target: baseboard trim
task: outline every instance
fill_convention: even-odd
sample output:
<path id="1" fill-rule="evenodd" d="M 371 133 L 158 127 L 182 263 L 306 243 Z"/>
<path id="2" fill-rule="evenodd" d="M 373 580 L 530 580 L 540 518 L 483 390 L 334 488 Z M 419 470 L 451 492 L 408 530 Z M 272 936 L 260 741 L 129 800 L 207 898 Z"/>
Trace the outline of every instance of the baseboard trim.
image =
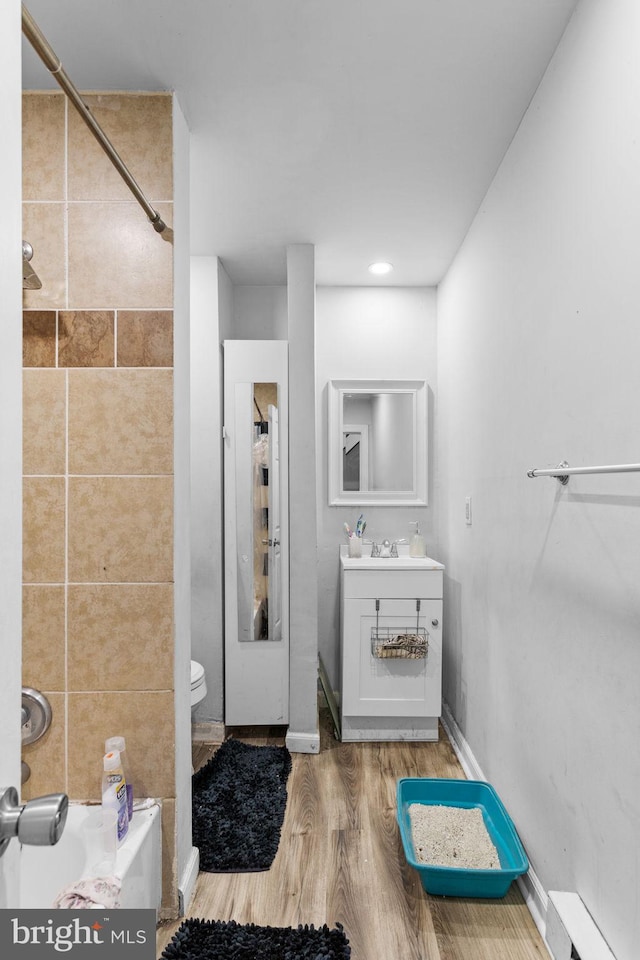
<path id="1" fill-rule="evenodd" d="M 192 846 L 189 857 L 178 888 L 178 902 L 179 916 L 186 916 L 194 893 L 199 870 L 199 849 Z"/>
<path id="2" fill-rule="evenodd" d="M 455 720 L 447 703 L 443 702 L 441 721 L 458 759 L 468 779 L 481 780 L 486 780 L 478 763 Z"/>
<path id="3" fill-rule="evenodd" d="M 469 745 L 456 722 L 448 705 L 444 701 L 441 721 L 458 759 L 468 779 L 487 781 Z M 527 874 L 516 879 L 526 905 L 539 932 L 549 951 L 545 938 L 548 897 L 540 881 L 531 865 Z"/>
<path id="4" fill-rule="evenodd" d="M 320 739 L 319 732 L 313 733 L 299 733 L 288 731 L 285 741 L 286 746 L 291 752 L 296 753 L 318 754 L 320 751 Z"/>
<path id="5" fill-rule="evenodd" d="M 225 724 L 222 722 L 208 721 L 193 721 L 191 727 L 191 738 L 192 742 L 215 743 L 220 743 L 224 742 L 225 736 Z"/>

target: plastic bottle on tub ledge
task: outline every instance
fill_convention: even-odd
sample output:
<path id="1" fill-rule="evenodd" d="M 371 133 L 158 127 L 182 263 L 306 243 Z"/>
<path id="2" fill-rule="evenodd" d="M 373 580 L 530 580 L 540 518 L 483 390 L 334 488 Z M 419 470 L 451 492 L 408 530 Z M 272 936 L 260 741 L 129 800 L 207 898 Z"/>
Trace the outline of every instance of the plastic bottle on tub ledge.
<path id="1" fill-rule="evenodd" d="M 117 818 L 116 828 L 118 845 L 123 842 L 128 832 L 129 820 L 127 801 L 126 782 L 120 759 L 119 751 L 110 751 L 103 757 L 102 798 L 102 808 L 115 811 Z"/>
<path id="2" fill-rule="evenodd" d="M 121 736 L 115 736 L 105 740 L 105 754 L 114 751 L 118 751 L 120 755 L 120 760 L 126 783 L 128 817 L 130 822 L 133 815 L 134 791 L 133 783 L 127 757 L 125 738 Z"/>

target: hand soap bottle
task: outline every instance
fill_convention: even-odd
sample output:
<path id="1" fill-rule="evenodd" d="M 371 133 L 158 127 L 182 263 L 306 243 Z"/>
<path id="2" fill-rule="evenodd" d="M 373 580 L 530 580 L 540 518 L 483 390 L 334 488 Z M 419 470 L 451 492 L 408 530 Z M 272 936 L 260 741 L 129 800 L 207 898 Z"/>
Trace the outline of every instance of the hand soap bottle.
<path id="1" fill-rule="evenodd" d="M 426 546 L 425 539 L 421 534 L 419 521 L 415 521 L 410 524 L 416 528 L 416 529 L 410 540 L 409 549 L 409 557 L 422 558 L 426 557 Z"/>

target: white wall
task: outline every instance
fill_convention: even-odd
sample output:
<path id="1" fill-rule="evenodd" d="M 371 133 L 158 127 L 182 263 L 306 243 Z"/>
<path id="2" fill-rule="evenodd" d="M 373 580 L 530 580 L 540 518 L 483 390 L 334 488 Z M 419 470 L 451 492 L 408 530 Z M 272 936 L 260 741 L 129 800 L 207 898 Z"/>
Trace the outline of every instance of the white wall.
<path id="1" fill-rule="evenodd" d="M 222 722 L 224 677 L 223 660 L 224 639 L 223 634 L 222 534 L 223 524 L 222 493 L 222 425 L 220 323 L 231 311 L 224 308 L 226 286 L 220 282 L 222 270 L 217 257 L 198 256 L 191 258 L 191 462 L 192 614 L 191 657 L 204 666 L 208 694 L 197 708 L 196 720 Z"/>
<path id="2" fill-rule="evenodd" d="M 640 709 L 640 475 L 573 477 L 565 489 L 552 479 L 527 479 L 527 469 L 567 460 L 574 465 L 639 461 L 640 278 L 637 241 L 640 234 L 640 4 L 635 0 L 582 0 L 473 225 L 441 288 L 438 299 L 439 389 L 439 472 L 442 557 L 447 566 L 445 605 L 445 696 L 481 767 L 507 803 L 544 889 L 577 890 L 619 960 L 637 958 L 639 941 Z M 464 526 L 464 497 L 473 496 L 473 525 Z"/>
<path id="3" fill-rule="evenodd" d="M 233 332 L 228 338 L 255 340 L 275 339 L 288 340 L 287 289 L 285 285 L 236 285 L 234 291 Z"/>
<path id="4" fill-rule="evenodd" d="M 222 342 L 226 339 L 236 338 L 234 328 L 234 308 L 235 298 L 233 285 L 221 261 L 218 258 L 218 313 L 220 356 L 222 365 Z M 221 376 L 223 368 L 221 364 Z M 222 392 L 220 401 L 222 404 Z"/>
<path id="5" fill-rule="evenodd" d="M 353 527 L 361 510 L 355 508 L 328 506 L 327 434 L 328 380 L 336 379 L 426 379 L 429 389 L 429 451 L 433 451 L 435 400 L 437 393 L 436 360 L 436 292 L 431 288 L 367 287 L 318 287 L 316 294 L 316 405 L 318 448 L 318 579 L 320 652 L 334 689 L 339 685 L 339 582 L 338 549 L 344 541 L 343 525 L 346 520 Z M 430 466 L 428 507 L 368 507 L 364 509 L 367 525 L 366 535 L 379 539 L 411 536 L 410 521 L 421 519 L 429 554 L 438 557 L 434 520 L 438 495 Z"/>
<path id="6" fill-rule="evenodd" d="M 290 652 L 289 693 L 289 727 L 286 742 L 291 751 L 319 753 L 319 737 L 317 712 L 318 640 L 317 526 L 316 519 L 317 490 L 316 484 L 315 389 L 315 252 L 312 244 L 294 244 L 287 247 L 287 284 L 289 363 L 289 525 L 290 544 L 289 565 Z"/>

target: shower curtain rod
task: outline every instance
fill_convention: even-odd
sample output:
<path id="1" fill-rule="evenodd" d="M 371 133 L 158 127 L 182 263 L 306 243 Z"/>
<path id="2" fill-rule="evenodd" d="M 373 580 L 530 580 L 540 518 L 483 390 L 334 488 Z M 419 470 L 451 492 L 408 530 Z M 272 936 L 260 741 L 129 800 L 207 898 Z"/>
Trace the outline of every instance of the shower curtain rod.
<path id="1" fill-rule="evenodd" d="M 570 475 L 593 474 L 619 473 L 630 472 L 640 472 L 640 464 L 623 464 L 583 467 L 570 467 L 566 461 L 562 461 L 556 468 L 550 469 L 542 469 L 536 468 L 528 471 L 527 476 L 531 478 L 546 476 L 553 477 L 566 486 Z"/>
<path id="2" fill-rule="evenodd" d="M 159 213 L 151 206 L 135 179 L 119 155 L 84 101 L 79 92 L 63 68 L 61 62 L 40 30 L 24 3 L 22 3 L 22 31 L 39 57 L 72 103 L 146 214 L 155 231 L 161 234 L 166 231 L 170 240 L 171 231 L 161 218 Z"/>

